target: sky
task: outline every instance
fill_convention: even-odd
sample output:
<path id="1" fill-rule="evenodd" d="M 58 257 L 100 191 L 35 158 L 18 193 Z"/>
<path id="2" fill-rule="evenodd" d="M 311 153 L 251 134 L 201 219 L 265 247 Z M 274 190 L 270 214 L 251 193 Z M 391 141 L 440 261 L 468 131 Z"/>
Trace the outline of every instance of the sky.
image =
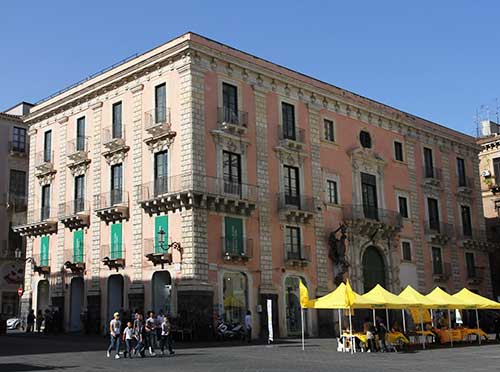
<path id="1" fill-rule="evenodd" d="M 0 110 L 4 110 L 21 101 L 35 102 L 135 53 L 141 53 L 188 31 L 192 31 L 340 87 L 468 134 L 475 134 L 476 117 L 496 119 L 497 98 L 500 105 L 499 75 L 500 48 L 499 1 L 442 0 L 396 1 L 389 0 L 309 1 L 242 1 L 99 0 L 44 0 L 1 0 L 0 5 Z"/>

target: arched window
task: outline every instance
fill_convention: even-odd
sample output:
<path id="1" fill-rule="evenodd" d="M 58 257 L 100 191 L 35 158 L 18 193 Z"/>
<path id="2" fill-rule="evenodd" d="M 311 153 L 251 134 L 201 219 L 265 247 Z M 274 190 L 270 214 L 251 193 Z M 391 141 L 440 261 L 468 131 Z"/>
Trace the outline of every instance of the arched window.
<path id="1" fill-rule="evenodd" d="M 297 276 L 288 276 L 285 281 L 285 293 L 286 309 L 287 331 L 288 336 L 299 335 L 302 327 L 301 320 L 300 293 L 299 284 L 301 279 L 305 284 L 305 280 Z M 305 324 L 305 328 L 307 331 L 307 324 Z"/>
<path id="2" fill-rule="evenodd" d="M 223 280 L 223 304 L 225 317 L 225 321 L 233 323 L 238 323 L 243 324 L 245 315 L 248 308 L 247 301 L 247 294 L 248 288 L 247 277 L 242 273 L 232 272 L 224 273 Z"/>
<path id="3" fill-rule="evenodd" d="M 386 279 L 385 266 L 383 258 L 377 248 L 373 246 L 369 246 L 365 251 L 363 257 L 363 267 L 364 289 L 365 293 L 373 288 L 376 284 L 380 284 L 381 286 L 385 287 L 386 283 Z"/>

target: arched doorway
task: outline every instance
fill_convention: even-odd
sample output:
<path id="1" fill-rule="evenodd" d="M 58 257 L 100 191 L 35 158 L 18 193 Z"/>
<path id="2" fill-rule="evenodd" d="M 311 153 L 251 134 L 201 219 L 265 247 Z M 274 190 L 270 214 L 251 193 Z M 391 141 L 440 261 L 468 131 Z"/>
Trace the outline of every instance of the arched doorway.
<path id="1" fill-rule="evenodd" d="M 380 252 L 377 248 L 373 246 L 369 246 L 365 251 L 363 257 L 363 268 L 364 290 L 365 293 L 373 288 L 377 283 L 384 287 L 386 286 L 386 273 L 384 260 Z"/>
<path id="2" fill-rule="evenodd" d="M 286 317 L 287 332 L 288 336 L 297 336 L 301 334 L 302 326 L 301 312 L 300 299 L 300 292 L 299 285 L 301 278 L 296 276 L 290 276 L 285 279 L 285 295 Z M 307 322 L 305 321 L 304 329 L 307 334 Z M 307 318 L 305 313 L 304 315 L 304 321 Z M 303 280 L 304 284 L 306 282 Z M 303 311 L 306 313 L 306 310 Z"/>
<path id="3" fill-rule="evenodd" d="M 84 280 L 80 277 L 76 277 L 71 280 L 70 289 L 70 317 L 69 332 L 76 332 L 81 331 L 81 312 L 83 307 L 84 295 Z"/>
<path id="4" fill-rule="evenodd" d="M 112 319 L 113 313 L 123 309 L 123 303 L 124 295 L 123 297 L 124 287 L 124 281 L 122 275 L 113 275 L 108 278 L 108 304 L 107 302 L 108 307 L 106 324 Z"/>
<path id="5" fill-rule="evenodd" d="M 153 274 L 152 280 L 152 310 L 156 312 L 162 310 L 164 314 L 171 313 L 171 277 L 169 271 L 158 271 Z"/>
<path id="6" fill-rule="evenodd" d="M 49 284 L 48 280 L 42 280 L 38 282 L 37 291 L 37 311 L 40 310 L 43 312 L 49 308 Z"/>

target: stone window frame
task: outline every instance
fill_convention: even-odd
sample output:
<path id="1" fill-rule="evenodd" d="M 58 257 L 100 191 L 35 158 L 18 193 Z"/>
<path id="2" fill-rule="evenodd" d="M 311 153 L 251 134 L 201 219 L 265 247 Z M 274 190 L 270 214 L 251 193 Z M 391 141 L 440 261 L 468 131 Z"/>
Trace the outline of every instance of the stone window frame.
<path id="1" fill-rule="evenodd" d="M 335 173 L 324 172 L 323 183 L 323 187 L 324 187 L 323 191 L 324 195 L 324 201 L 328 208 L 329 207 L 341 207 L 342 203 L 341 192 L 341 179 L 339 175 Z M 337 203 L 330 203 L 329 201 L 328 188 L 328 181 L 332 181 L 336 182 L 337 190 Z"/>
<path id="2" fill-rule="evenodd" d="M 370 130 L 368 128 L 364 127 L 362 128 L 361 128 L 358 134 L 357 139 L 361 147 L 362 148 L 366 150 L 370 150 L 374 149 L 375 146 L 374 137 Z M 369 145 L 371 146 L 365 146 L 362 144 L 361 135 L 361 134 L 365 132 L 368 134 L 369 142 L 370 142 Z"/>
<path id="3" fill-rule="evenodd" d="M 298 101 L 287 97 L 279 96 L 278 101 L 278 140 L 283 133 L 279 134 L 279 128 L 283 128 L 282 104 L 285 103 L 292 105 L 294 109 L 294 117 L 295 121 L 294 122 L 296 137 L 300 136 L 299 135 L 299 131 L 300 129 L 304 129 L 305 131 L 305 128 L 301 128 L 299 121 L 298 110 L 298 106 L 300 102 Z"/>
<path id="4" fill-rule="evenodd" d="M 234 86 L 237 88 L 237 92 L 238 110 L 241 111 L 243 110 L 243 92 L 242 83 L 239 81 L 226 76 L 218 75 L 217 87 L 218 91 L 217 93 L 218 101 L 217 108 L 222 107 L 223 103 L 223 83 L 229 84 Z"/>
<path id="5" fill-rule="evenodd" d="M 255 305 L 254 303 L 253 282 L 252 276 L 250 271 L 245 267 L 230 267 L 222 266 L 218 271 L 218 299 L 219 301 L 217 305 L 220 306 L 222 311 L 224 311 L 224 306 L 223 301 L 224 299 L 223 282 L 225 274 L 229 273 L 232 274 L 240 274 L 246 276 L 246 286 L 247 284 L 246 293 L 246 300 L 247 310 L 253 309 Z"/>
<path id="6" fill-rule="evenodd" d="M 156 87 L 160 85 L 165 84 L 165 97 L 166 99 L 165 106 L 168 110 L 169 106 L 169 97 L 170 99 L 169 88 L 170 88 L 168 78 L 162 74 L 155 77 L 148 81 L 151 94 L 145 105 L 143 104 L 141 116 L 141 124 L 144 130 L 144 126 L 143 119 L 144 113 L 155 110 L 155 91 Z M 120 98 L 118 94 L 116 102 L 111 102 L 111 105 L 121 100 L 122 102 L 123 108 L 125 108 L 125 102 L 126 97 Z M 123 124 L 124 128 L 128 125 L 125 121 Z M 127 116 L 122 113 L 122 119 Z M 145 86 L 144 90 L 147 88 Z"/>
<path id="7" fill-rule="evenodd" d="M 247 237 L 247 231 L 246 233 L 247 228 L 246 224 L 247 224 L 248 218 L 247 216 L 235 215 L 230 213 L 222 212 L 221 212 L 217 214 L 220 215 L 221 219 L 221 237 L 225 237 L 225 217 L 237 218 L 243 220 L 242 227 L 243 225 L 243 239 L 245 240 Z"/>
<path id="8" fill-rule="evenodd" d="M 405 140 L 395 139 L 393 141 L 393 160 L 398 163 L 405 164 L 406 164 L 407 155 L 406 154 L 406 147 L 404 141 Z M 396 143 L 397 143 L 401 144 L 402 158 L 402 160 L 397 159 L 396 156 Z"/>
<path id="9" fill-rule="evenodd" d="M 413 263 L 414 261 L 413 243 L 411 239 L 403 238 L 400 240 L 401 260 L 404 263 Z M 403 243 L 408 243 L 410 248 L 410 260 L 405 259 L 404 251 L 403 247 Z"/>
<path id="10" fill-rule="evenodd" d="M 433 168 L 434 170 L 439 169 L 438 165 L 437 164 L 438 157 L 437 155 L 439 151 L 436 145 L 427 143 L 421 143 L 420 147 L 421 151 L 422 169 L 421 169 L 423 177 L 425 178 L 425 166 L 426 168 L 425 159 L 425 148 L 432 150 L 432 160 Z"/>
<path id="11" fill-rule="evenodd" d="M 471 230 L 475 229 L 474 228 L 474 226 L 473 209 L 471 203 L 465 200 L 461 200 L 457 202 L 457 207 L 459 226 L 460 229 L 459 232 L 462 236 L 463 234 L 463 226 L 464 226 L 462 218 L 462 209 L 461 211 L 462 206 L 468 207 L 469 208 L 470 218 L 470 222 Z"/>
<path id="12" fill-rule="evenodd" d="M 297 228 L 299 229 L 300 239 L 300 243 L 299 241 L 300 246 L 306 245 L 304 243 L 304 228 L 305 227 L 300 224 L 291 222 L 284 222 L 280 225 L 282 226 L 282 235 L 283 243 L 282 247 L 283 251 L 283 255 L 285 251 L 286 239 L 286 228 L 289 227 Z"/>
<path id="13" fill-rule="evenodd" d="M 337 133 L 338 133 L 337 129 L 337 125 L 336 121 L 333 117 L 325 115 L 323 115 L 319 118 L 321 118 L 321 123 L 322 123 L 321 127 L 321 131 L 320 140 L 327 143 L 332 144 L 337 144 L 338 140 L 337 139 Z M 325 137 L 325 121 L 328 121 L 332 123 L 333 129 L 333 140 L 331 140 Z"/>
<path id="14" fill-rule="evenodd" d="M 401 190 L 397 189 L 395 193 L 395 197 L 396 205 L 398 213 L 400 212 L 399 198 L 403 196 L 406 200 L 408 215 L 407 217 L 401 216 L 405 220 L 410 220 L 412 219 L 412 215 L 410 199 L 410 192 L 409 192 L 405 190 Z"/>
<path id="15" fill-rule="evenodd" d="M 478 266 L 478 264 L 476 252 L 475 252 L 471 250 L 465 250 L 464 253 L 464 262 L 465 274 L 468 276 L 469 273 L 467 265 L 467 254 L 472 254 L 473 258 L 474 265 L 474 269 L 475 271 Z"/>
<path id="16" fill-rule="evenodd" d="M 440 195 L 433 193 L 424 193 L 424 199 L 425 219 L 424 223 L 428 224 L 429 220 L 429 216 L 428 201 L 429 198 L 435 199 L 437 200 L 439 219 L 439 223 L 445 222 L 443 220 L 442 208 L 442 204 L 440 199 Z"/>
<path id="17" fill-rule="evenodd" d="M 444 254 L 444 247 L 439 244 L 430 244 L 429 246 L 430 258 L 431 270 L 434 275 L 434 261 L 433 250 L 434 248 L 438 248 L 440 250 L 440 254 L 441 262 L 443 273 L 444 273 L 446 269 L 445 265 Z"/>

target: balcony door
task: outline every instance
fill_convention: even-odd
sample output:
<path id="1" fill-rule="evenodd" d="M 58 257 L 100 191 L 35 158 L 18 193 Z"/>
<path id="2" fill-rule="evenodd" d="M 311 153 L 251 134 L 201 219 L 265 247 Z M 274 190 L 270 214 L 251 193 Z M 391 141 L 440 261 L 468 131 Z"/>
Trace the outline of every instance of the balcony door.
<path id="1" fill-rule="evenodd" d="M 433 274 L 440 275 L 444 274 L 443 273 L 443 267 L 441 249 L 440 247 L 432 247 L 432 260 Z"/>
<path id="2" fill-rule="evenodd" d="M 462 232 L 465 237 L 472 237 L 472 233 L 471 214 L 470 207 L 468 206 L 462 205 L 461 208 L 462 229 Z"/>
<path id="3" fill-rule="evenodd" d="M 227 151 L 223 151 L 223 171 L 224 193 L 236 195 L 241 195 L 241 155 Z"/>
<path id="4" fill-rule="evenodd" d="M 154 154 L 154 190 L 155 196 L 164 194 L 164 193 L 168 192 L 168 151 L 162 151 Z"/>
<path id="5" fill-rule="evenodd" d="M 222 86 L 222 97 L 224 121 L 230 123 L 238 123 L 238 106 L 237 91 L 237 87 L 231 84 L 223 83 Z"/>
<path id="6" fill-rule="evenodd" d="M 363 211 L 365 218 L 377 220 L 378 218 L 378 206 L 377 193 L 376 178 L 374 175 L 363 173 L 361 173 L 362 193 Z"/>
<path id="7" fill-rule="evenodd" d="M 434 178 L 434 177 L 433 154 L 431 149 L 429 148 L 424 148 L 424 169 L 425 177 L 428 178 Z"/>
<path id="8" fill-rule="evenodd" d="M 50 185 L 45 185 L 43 186 L 42 187 L 42 193 L 41 216 L 41 220 L 45 220 L 49 218 L 50 216 Z"/>
<path id="9" fill-rule="evenodd" d="M 81 212 L 84 210 L 85 188 L 85 178 L 84 174 L 79 176 L 75 177 L 74 184 L 75 189 L 74 190 L 74 212 L 76 213 Z"/>
<path id="10" fill-rule="evenodd" d="M 427 201 L 428 205 L 429 223 L 429 229 L 435 231 L 440 232 L 440 223 L 439 210 L 438 203 L 437 199 L 432 198 L 428 198 Z"/>
<path id="11" fill-rule="evenodd" d="M 299 259 L 303 258 L 302 253 L 300 248 L 301 246 L 301 232 L 299 227 L 290 226 L 286 226 L 285 231 L 285 245 L 287 257 L 289 259 Z"/>
<path id="12" fill-rule="evenodd" d="M 40 257 L 40 261 L 37 265 L 44 267 L 49 266 L 49 236 L 42 236 L 41 238 Z"/>
<path id="13" fill-rule="evenodd" d="M 117 204 L 122 202 L 123 186 L 123 168 L 122 164 L 116 164 L 111 167 L 111 193 L 110 197 L 112 205 Z"/>
<path id="14" fill-rule="evenodd" d="M 230 217 L 224 217 L 225 233 L 225 252 L 231 255 L 242 255 L 244 252 L 243 223 L 243 219 Z"/>
<path id="15" fill-rule="evenodd" d="M 282 111 L 283 133 L 283 138 L 292 140 L 296 140 L 295 114 L 295 107 L 291 104 L 282 102 Z"/>
<path id="16" fill-rule="evenodd" d="M 76 151 L 85 151 L 85 117 L 84 117 L 77 119 L 76 138 Z"/>
<path id="17" fill-rule="evenodd" d="M 166 84 L 164 83 L 155 87 L 155 123 L 162 123 L 166 122 Z"/>
<path id="18" fill-rule="evenodd" d="M 112 138 L 123 138 L 122 117 L 122 102 L 118 102 L 112 105 Z"/>
<path id="19" fill-rule="evenodd" d="M 51 151 L 52 147 L 52 132 L 53 131 L 49 130 L 44 133 L 44 162 L 51 162 L 52 160 L 52 155 Z"/>
<path id="20" fill-rule="evenodd" d="M 458 186 L 460 187 L 464 187 L 469 185 L 466 185 L 466 178 L 465 163 L 464 159 L 460 158 L 457 158 L 457 166 Z"/>
<path id="21" fill-rule="evenodd" d="M 284 165 L 284 194 L 285 204 L 297 206 L 300 209 L 300 191 L 299 168 L 291 166 Z"/>
<path id="22" fill-rule="evenodd" d="M 475 278 L 476 276 L 476 270 L 474 253 L 470 252 L 466 252 L 465 255 L 466 262 L 466 266 L 468 278 Z"/>
<path id="23" fill-rule="evenodd" d="M 73 253 L 72 262 L 75 263 L 80 263 L 84 262 L 83 258 L 84 254 L 84 234 L 82 229 L 78 229 L 80 230 L 75 230 L 73 233 Z"/>

